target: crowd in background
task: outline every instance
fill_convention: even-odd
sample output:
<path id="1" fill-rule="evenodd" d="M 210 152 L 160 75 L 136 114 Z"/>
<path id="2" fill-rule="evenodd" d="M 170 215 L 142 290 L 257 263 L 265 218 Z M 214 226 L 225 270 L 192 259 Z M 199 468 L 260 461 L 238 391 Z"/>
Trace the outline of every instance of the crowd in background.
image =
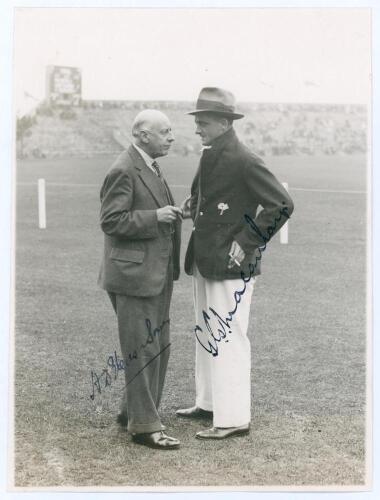
<path id="1" fill-rule="evenodd" d="M 191 104 L 181 101 L 83 101 L 80 107 L 67 109 L 49 107 L 44 103 L 37 107 L 32 117 L 24 117 L 17 122 L 18 155 L 24 157 L 85 156 L 118 152 L 124 144 L 117 139 L 128 131 L 134 116 L 140 109 L 153 108 L 163 109 L 171 118 L 176 132 L 176 141 L 173 148 L 175 154 L 185 155 L 199 152 L 199 140 L 194 134 L 194 125 L 190 117 L 184 117 Z M 259 155 L 327 155 L 365 153 L 367 149 L 367 115 L 365 106 L 355 105 L 309 104 L 259 104 L 243 103 L 240 108 L 245 115 L 244 119 L 235 123 L 242 140 Z"/>

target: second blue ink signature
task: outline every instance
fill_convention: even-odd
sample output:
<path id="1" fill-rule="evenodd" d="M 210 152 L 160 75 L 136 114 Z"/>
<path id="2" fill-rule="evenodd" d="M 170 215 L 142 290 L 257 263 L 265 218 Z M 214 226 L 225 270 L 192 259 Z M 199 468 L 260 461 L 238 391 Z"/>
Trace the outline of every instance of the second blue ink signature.
<path id="1" fill-rule="evenodd" d="M 209 313 L 203 310 L 202 312 L 205 325 L 211 338 L 211 342 L 208 338 L 205 345 L 198 335 L 205 333 L 199 325 L 195 326 L 194 332 L 197 340 L 204 349 L 213 356 L 217 356 L 219 351 L 218 347 L 218 343 L 226 339 L 227 335 L 232 333 L 231 328 L 231 323 L 237 311 L 243 295 L 245 294 L 248 282 L 252 279 L 257 266 L 262 257 L 262 255 L 266 248 L 266 244 L 274 233 L 279 221 L 284 217 L 290 218 L 287 206 L 279 211 L 280 216 L 274 219 L 273 225 L 267 226 L 266 235 L 264 235 L 250 216 L 246 214 L 244 216 L 245 220 L 251 228 L 263 241 L 263 246 L 258 247 L 259 254 L 255 259 L 254 263 L 249 263 L 249 274 L 248 276 L 241 270 L 241 279 L 243 283 L 242 288 L 234 292 L 234 306 L 232 310 L 228 312 L 228 314 L 224 319 L 212 306 L 208 309 L 212 316 L 218 323 L 217 333 L 214 332 L 210 325 L 211 317 Z"/>

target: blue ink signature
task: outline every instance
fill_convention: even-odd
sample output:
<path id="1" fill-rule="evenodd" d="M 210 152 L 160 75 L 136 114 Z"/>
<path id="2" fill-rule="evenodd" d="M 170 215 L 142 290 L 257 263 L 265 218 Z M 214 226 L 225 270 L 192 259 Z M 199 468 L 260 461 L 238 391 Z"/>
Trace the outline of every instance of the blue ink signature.
<path id="1" fill-rule="evenodd" d="M 92 392 L 90 395 L 91 400 L 95 400 L 95 394 L 99 394 L 107 387 L 111 386 L 113 382 L 117 379 L 120 371 L 125 371 L 134 360 L 138 359 L 138 354 L 145 350 L 147 346 L 153 342 L 155 337 L 159 335 L 165 325 L 170 323 L 170 319 L 165 320 L 159 327 L 152 329 L 151 321 L 149 319 L 145 319 L 145 323 L 147 328 L 148 334 L 144 342 L 136 349 L 128 353 L 125 360 L 117 355 L 116 351 L 107 358 L 107 367 L 103 369 L 99 375 L 93 370 L 91 370 L 91 376 Z M 169 343 L 140 369 L 126 385 L 129 385 L 144 369 L 167 349 L 171 344 Z"/>
<path id="2" fill-rule="evenodd" d="M 234 291 L 234 306 L 233 310 L 228 312 L 228 316 L 224 318 L 217 313 L 214 308 L 209 307 L 209 310 L 218 323 L 217 334 L 215 334 L 210 325 L 211 316 L 206 311 L 202 311 L 204 322 L 208 331 L 214 342 L 207 340 L 208 345 L 203 344 L 199 337 L 198 333 L 204 333 L 202 329 L 199 325 L 195 326 L 194 332 L 197 340 L 204 349 L 214 357 L 218 355 L 218 343 L 224 340 L 228 343 L 227 335 L 232 333 L 231 324 L 233 318 L 237 311 L 243 295 L 245 294 L 248 282 L 252 279 L 257 266 L 262 257 L 262 255 L 266 248 L 266 244 L 274 233 L 278 223 L 283 217 L 290 218 L 288 211 L 288 207 L 284 207 L 279 211 L 280 215 L 274 219 L 273 225 L 268 226 L 266 231 L 267 235 L 264 235 L 254 221 L 249 215 L 245 214 L 244 218 L 254 232 L 259 235 L 263 242 L 263 246 L 258 246 L 259 255 L 255 258 L 255 262 L 248 263 L 249 273 L 248 277 L 242 270 L 240 274 L 243 284 L 242 289 Z"/>

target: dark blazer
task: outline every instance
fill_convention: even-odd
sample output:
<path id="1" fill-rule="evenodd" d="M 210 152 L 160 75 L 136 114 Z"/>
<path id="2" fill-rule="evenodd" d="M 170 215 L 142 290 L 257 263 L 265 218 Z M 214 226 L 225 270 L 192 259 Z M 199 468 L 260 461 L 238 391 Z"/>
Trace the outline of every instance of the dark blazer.
<path id="1" fill-rule="evenodd" d="M 158 223 L 156 210 L 169 204 L 164 186 L 155 173 L 151 171 L 135 148 L 131 145 L 128 150 L 123 152 L 111 167 L 106 176 L 100 194 L 101 203 L 100 222 L 104 234 L 104 252 L 98 280 L 99 285 L 107 291 L 119 294 L 147 297 L 157 295 L 161 292 L 167 276 L 169 256 L 172 249 L 174 280 L 179 278 L 179 263 L 181 222 L 177 221 L 171 226 L 165 223 Z M 175 203 L 168 187 L 171 205 Z"/>
<path id="2" fill-rule="evenodd" d="M 185 271 L 191 275 L 194 260 L 203 277 L 216 280 L 240 278 L 242 269 L 246 276 L 254 276 L 260 273 L 261 256 L 266 244 L 288 219 L 294 208 L 291 198 L 282 185 L 264 165 L 262 160 L 254 154 L 239 141 L 233 129 L 231 129 L 214 140 L 211 148 L 203 151 L 199 168 L 192 185 L 190 206 L 194 224 L 185 259 Z M 227 268 L 229 258 L 228 254 L 233 240 L 236 240 L 245 252 L 246 256 L 240 268 L 235 265 L 231 270 Z M 259 204 L 264 208 L 258 213 Z M 224 210 L 219 209 L 224 204 Z"/>

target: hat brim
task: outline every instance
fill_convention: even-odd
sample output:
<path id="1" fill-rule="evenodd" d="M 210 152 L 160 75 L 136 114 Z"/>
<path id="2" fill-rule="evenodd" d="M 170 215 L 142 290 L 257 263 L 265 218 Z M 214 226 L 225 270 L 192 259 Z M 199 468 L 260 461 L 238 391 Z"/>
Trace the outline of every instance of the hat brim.
<path id="1" fill-rule="evenodd" d="M 234 120 L 237 120 L 242 118 L 245 116 L 242 114 L 229 112 L 227 111 L 219 111 L 212 109 L 198 109 L 193 111 L 185 113 L 185 114 L 190 115 L 195 115 L 203 113 L 209 113 L 219 115 L 230 118 Z"/>

